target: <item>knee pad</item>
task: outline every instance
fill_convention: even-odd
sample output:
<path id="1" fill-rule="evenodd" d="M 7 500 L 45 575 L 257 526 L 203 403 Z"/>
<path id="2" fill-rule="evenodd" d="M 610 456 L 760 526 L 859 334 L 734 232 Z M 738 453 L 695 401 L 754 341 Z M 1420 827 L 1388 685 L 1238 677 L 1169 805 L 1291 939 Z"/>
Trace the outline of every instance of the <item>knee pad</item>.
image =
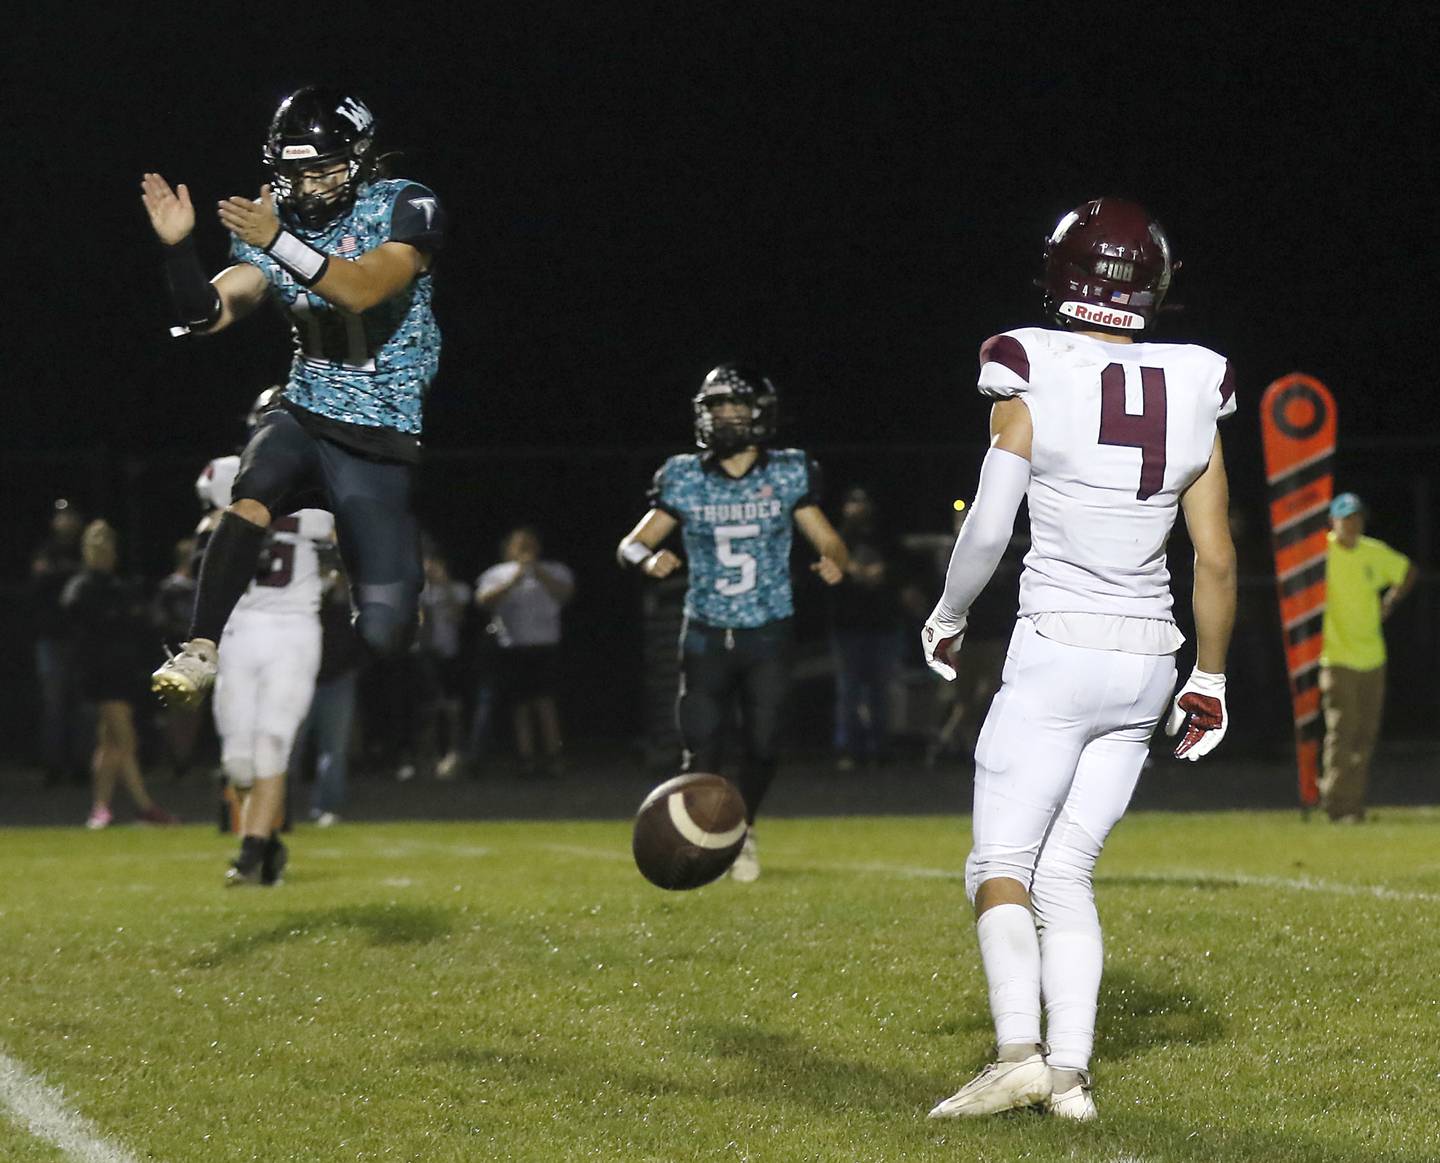
<path id="1" fill-rule="evenodd" d="M 1031 897 L 1037 920 L 1042 926 L 1089 927 L 1094 921 L 1093 870 L 1101 849 L 1101 844 L 1067 815 L 1062 813 L 1045 844 L 1036 867 L 1031 888 Z"/>
<path id="2" fill-rule="evenodd" d="M 256 768 L 253 758 L 247 755 L 227 755 L 222 758 L 222 767 L 231 786 L 239 790 L 248 790 L 253 786 L 256 776 Z"/>
<path id="3" fill-rule="evenodd" d="M 354 623 L 357 633 L 369 651 L 378 658 L 391 659 L 401 656 L 409 647 L 413 634 L 414 624 L 412 620 L 404 618 L 393 606 L 377 603 L 361 604 Z"/>
<path id="4" fill-rule="evenodd" d="M 285 774 L 288 766 L 290 746 L 289 741 L 279 736 L 261 732 L 255 740 L 255 753 L 252 763 L 253 777 L 268 778 Z"/>
<path id="5" fill-rule="evenodd" d="M 984 852 L 975 847 L 967 857 L 965 867 L 965 886 L 968 899 L 973 904 L 981 884 L 990 879 L 1007 878 L 1017 881 L 1029 890 L 1034 876 L 1033 858 L 1030 853 L 992 850 Z"/>

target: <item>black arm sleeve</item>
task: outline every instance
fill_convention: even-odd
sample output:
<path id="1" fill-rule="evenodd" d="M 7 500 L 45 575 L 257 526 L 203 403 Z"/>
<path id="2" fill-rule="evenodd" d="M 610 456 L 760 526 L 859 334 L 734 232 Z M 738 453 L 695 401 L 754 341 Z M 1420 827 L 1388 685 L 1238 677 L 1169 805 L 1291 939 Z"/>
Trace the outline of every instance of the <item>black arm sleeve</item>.
<path id="1" fill-rule="evenodd" d="M 442 249 L 449 218 L 432 191 L 417 183 L 408 183 L 398 194 L 392 208 L 390 241 L 403 242 L 429 253 Z"/>
<path id="2" fill-rule="evenodd" d="M 167 284 L 180 321 L 188 327 L 197 328 L 207 327 L 220 318 L 222 306 L 218 292 L 204 273 L 192 235 L 175 244 L 164 246 L 163 265 Z"/>

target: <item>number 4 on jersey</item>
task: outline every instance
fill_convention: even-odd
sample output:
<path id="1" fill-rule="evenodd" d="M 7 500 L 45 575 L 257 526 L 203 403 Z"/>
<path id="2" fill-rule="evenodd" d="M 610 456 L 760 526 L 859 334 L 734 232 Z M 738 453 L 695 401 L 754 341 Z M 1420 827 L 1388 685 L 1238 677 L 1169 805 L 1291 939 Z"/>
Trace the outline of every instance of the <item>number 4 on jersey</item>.
<path id="1" fill-rule="evenodd" d="M 1167 400 L 1164 368 L 1141 367 L 1142 410 L 1137 414 L 1126 412 L 1125 365 L 1110 362 L 1101 374 L 1101 418 L 1098 440 L 1100 444 L 1138 448 L 1141 452 L 1140 475 L 1136 498 L 1145 501 L 1163 488 L 1166 463 Z"/>

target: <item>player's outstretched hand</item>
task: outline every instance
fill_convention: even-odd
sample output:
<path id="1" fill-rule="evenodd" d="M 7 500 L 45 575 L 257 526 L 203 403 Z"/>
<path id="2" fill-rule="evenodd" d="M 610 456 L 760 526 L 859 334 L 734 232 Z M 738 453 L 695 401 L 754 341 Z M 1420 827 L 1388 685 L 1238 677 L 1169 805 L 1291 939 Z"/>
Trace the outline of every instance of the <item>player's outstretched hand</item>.
<path id="1" fill-rule="evenodd" d="M 963 614 L 957 621 L 942 617 L 937 608 L 928 618 L 922 629 L 922 650 L 927 667 L 947 681 L 952 681 L 957 677 L 956 658 L 962 644 L 968 620 Z"/>
<path id="2" fill-rule="evenodd" d="M 174 189 L 160 174 L 147 172 L 142 177 L 142 201 L 153 229 L 163 244 L 174 245 L 182 241 L 194 230 L 195 216 L 188 188 L 183 182 Z"/>
<path id="3" fill-rule="evenodd" d="M 1225 676 L 1202 671 L 1196 668 L 1178 692 L 1167 720 L 1166 732 L 1173 737 L 1184 729 L 1174 753 L 1176 757 L 1195 761 L 1212 751 L 1224 737 L 1228 724 L 1228 713 L 1225 696 Z"/>
<path id="4" fill-rule="evenodd" d="M 230 233 L 243 242 L 263 249 L 269 247 L 279 235 L 281 228 L 275 208 L 271 187 L 267 184 L 261 187 L 259 201 L 253 201 L 237 196 L 222 200 L 218 206 L 218 215 L 221 223 Z"/>
<path id="5" fill-rule="evenodd" d="M 647 576 L 658 579 L 664 578 L 669 576 L 682 566 L 681 558 L 668 549 L 661 549 L 652 554 L 642 565 L 642 570 Z"/>
<path id="6" fill-rule="evenodd" d="M 831 558 L 822 556 L 819 560 L 811 565 L 811 570 L 817 574 L 825 584 L 832 586 L 839 584 L 844 578 L 844 570 Z"/>

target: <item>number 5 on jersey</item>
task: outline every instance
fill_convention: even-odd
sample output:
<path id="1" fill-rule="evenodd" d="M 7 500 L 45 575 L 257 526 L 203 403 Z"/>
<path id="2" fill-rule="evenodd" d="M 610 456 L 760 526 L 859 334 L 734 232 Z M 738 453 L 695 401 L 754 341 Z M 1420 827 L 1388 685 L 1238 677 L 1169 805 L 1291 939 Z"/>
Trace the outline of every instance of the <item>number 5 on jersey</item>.
<path id="1" fill-rule="evenodd" d="M 749 592 L 755 588 L 757 575 L 757 561 L 754 555 L 737 547 L 737 543 L 760 535 L 761 528 L 757 523 L 716 526 L 714 530 L 717 559 L 727 570 L 739 570 L 739 577 L 723 576 L 716 580 L 715 589 L 724 596 L 735 596 Z"/>

